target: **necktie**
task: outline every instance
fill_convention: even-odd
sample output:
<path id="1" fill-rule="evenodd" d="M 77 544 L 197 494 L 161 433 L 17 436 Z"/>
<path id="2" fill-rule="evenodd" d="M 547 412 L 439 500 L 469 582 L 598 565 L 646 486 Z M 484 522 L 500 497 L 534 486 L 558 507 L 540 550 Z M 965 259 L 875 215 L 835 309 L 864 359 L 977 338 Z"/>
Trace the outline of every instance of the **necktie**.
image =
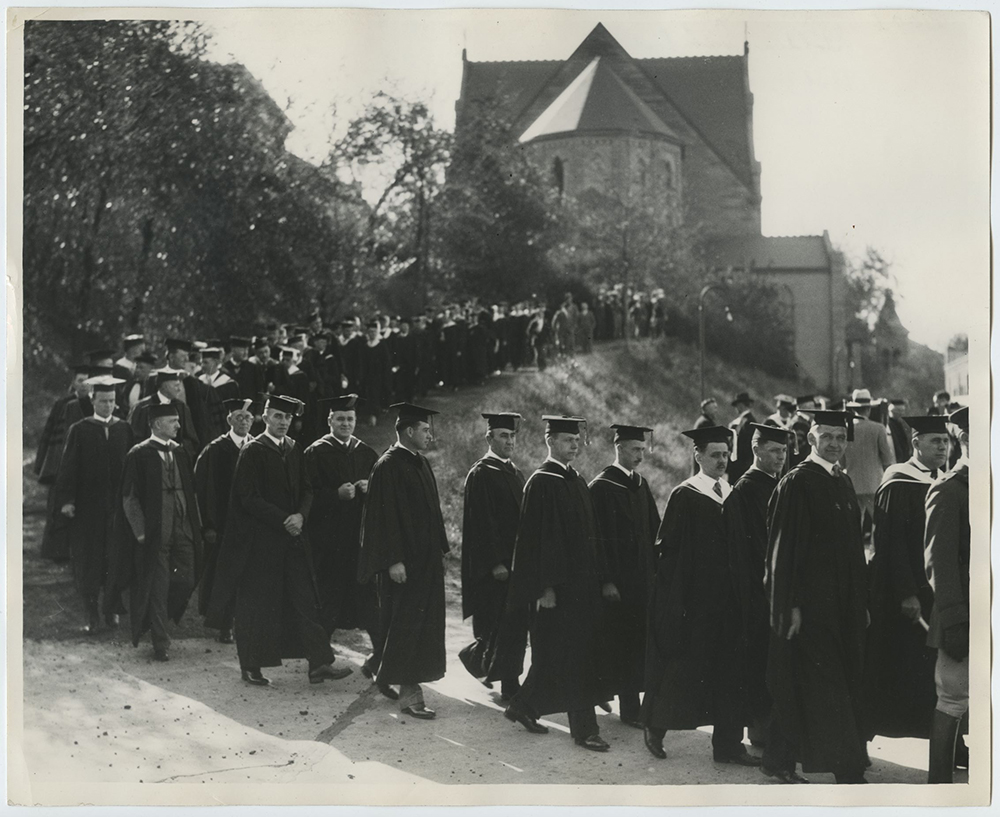
<path id="1" fill-rule="evenodd" d="M 933 479 L 937 479 L 938 477 L 938 470 L 936 469 L 932 469 L 930 473 L 931 478 Z"/>
<path id="2" fill-rule="evenodd" d="M 637 472 L 633 472 L 631 476 L 631 480 L 633 485 L 637 488 L 641 486 L 641 478 Z M 716 487 L 718 487 L 718 483 L 716 483 Z"/>
<path id="3" fill-rule="evenodd" d="M 843 470 L 839 464 L 834 463 L 832 467 L 832 472 L 833 476 L 838 478 L 843 474 Z"/>
<path id="4" fill-rule="evenodd" d="M 713 487 L 713 491 L 721 500 L 723 493 L 719 481 L 715 481 Z"/>

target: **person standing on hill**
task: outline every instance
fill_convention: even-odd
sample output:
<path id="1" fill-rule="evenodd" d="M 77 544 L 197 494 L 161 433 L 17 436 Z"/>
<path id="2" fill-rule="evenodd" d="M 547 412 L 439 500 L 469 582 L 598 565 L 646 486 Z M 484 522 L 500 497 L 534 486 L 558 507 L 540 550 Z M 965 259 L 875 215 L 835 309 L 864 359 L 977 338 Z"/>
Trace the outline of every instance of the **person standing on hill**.
<path id="1" fill-rule="evenodd" d="M 655 572 L 654 540 L 660 525 L 660 517 L 648 483 L 635 469 L 642 463 L 646 447 L 645 434 L 653 431 L 647 427 L 616 424 L 611 426 L 614 431 L 615 461 L 601 472 L 589 485 L 594 511 L 598 538 L 606 556 L 607 570 L 606 579 L 618 589 L 619 598 L 605 598 L 603 606 L 603 669 L 601 683 L 607 698 L 617 695 L 621 722 L 642 729 L 639 693 L 644 689 L 645 671 L 646 627 L 649 597 Z"/>
<path id="2" fill-rule="evenodd" d="M 234 399 L 224 401 L 230 431 L 209 443 L 200 454 L 194 466 L 195 487 L 200 508 L 205 555 L 203 576 L 199 586 L 199 614 L 207 615 L 215 579 L 219 553 L 224 539 L 232 489 L 238 457 L 243 447 L 249 440 L 249 430 L 254 418 L 250 410 L 251 399 Z M 221 623 L 218 641 L 224 644 L 233 644 L 233 616 L 231 610 Z"/>
<path id="3" fill-rule="evenodd" d="M 600 736 L 594 707 L 601 702 L 598 674 L 601 598 L 619 598 L 615 585 L 602 582 L 606 564 L 596 529 L 593 503 L 586 483 L 569 463 L 579 454 L 581 418 L 545 415 L 548 458 L 526 483 L 516 539 L 507 608 L 513 614 L 522 611 L 530 616 L 532 662 L 524 683 L 505 709 L 507 719 L 521 723 L 530 733 L 548 733 L 548 729 L 536 721 L 541 715 L 567 711 L 571 735 L 577 745 L 589 750 L 603 752 L 611 748 Z"/>
<path id="4" fill-rule="evenodd" d="M 714 762 L 757 767 L 759 759 L 750 755 L 742 742 L 746 716 L 742 687 L 744 670 L 741 651 L 744 614 L 739 607 L 742 576 L 738 575 L 726 506 L 733 489 L 723 480 L 730 457 L 732 433 L 727 427 L 718 426 L 682 432 L 694 443 L 700 471 L 676 487 L 670 494 L 655 541 L 658 557 L 655 581 L 650 603 L 649 630 L 647 640 L 645 693 L 642 709 L 645 746 L 658 759 L 667 758 L 662 743 L 667 730 L 690 730 L 713 724 L 712 749 Z"/>
<path id="5" fill-rule="evenodd" d="M 449 550 L 436 482 L 430 464 L 423 455 L 433 440 L 430 417 L 438 412 L 412 404 L 400 403 L 390 407 L 398 410 L 396 425 L 397 442 L 380 457 L 371 471 L 361 527 L 361 547 L 358 565 L 358 581 L 364 584 L 376 581 L 380 618 L 379 633 L 384 642 L 381 665 L 373 668 L 381 685 L 400 685 L 399 700 L 401 712 L 419 719 L 433 719 L 437 713 L 425 705 L 421 683 L 435 681 L 445 676 L 445 622 L 444 555 Z"/>
<path id="6" fill-rule="evenodd" d="M 764 588 L 769 601 L 771 631 L 766 682 L 774 704 L 761 770 L 784 783 L 808 782 L 794 771 L 798 760 L 805 772 L 834 772 L 838 783 L 863 783 L 867 760 L 864 737 L 863 672 L 865 634 L 868 623 L 866 568 L 859 509 L 851 480 L 839 465 L 853 428 L 851 414 L 835 411 L 815 411 L 809 437 L 812 449 L 808 458 L 783 477 L 769 503 L 769 538 Z"/>
<path id="7" fill-rule="evenodd" d="M 76 423 L 70 428 L 54 492 L 60 513 L 69 520 L 67 534 L 76 588 L 83 601 L 88 622 L 87 631 L 93 635 L 99 627 L 99 594 L 106 583 L 108 555 L 116 504 L 120 496 L 121 479 L 126 456 L 132 447 L 133 437 L 129 425 L 114 415 L 116 390 L 122 379 L 105 376 L 85 381 L 93 390 L 94 415 Z M 118 601 L 106 599 L 106 623 L 112 627 L 117 625 Z"/>
<path id="8" fill-rule="evenodd" d="M 753 401 L 747 392 L 739 392 L 730 404 L 738 411 L 738 416 L 728 425 L 734 436 L 734 446 L 727 472 L 730 485 L 734 485 L 753 463 L 752 440 L 754 430 L 752 426 L 757 422 L 751 411 Z"/>
<path id="9" fill-rule="evenodd" d="M 868 740 L 877 735 L 928 738 L 936 697 L 934 679 L 935 651 L 926 645 L 926 631 L 920 622 L 930 620 L 934 596 L 924 571 L 925 502 L 929 489 L 946 465 L 950 445 L 944 416 L 906 417 L 913 434 L 914 455 L 909 460 L 889 467 L 876 494 L 873 533 L 875 553 L 870 564 L 869 605 L 871 614 L 865 670 L 869 709 Z"/>
<path id="10" fill-rule="evenodd" d="M 462 586 L 463 618 L 471 617 L 475 641 L 460 652 L 459 656 L 469 673 L 489 684 L 498 679 L 501 683 L 501 700 L 508 700 L 518 691 L 527 638 L 527 619 L 512 620 L 501 630 L 508 594 L 509 580 L 525 478 L 512 460 L 521 414 L 506 412 L 481 415 L 487 422 L 487 453 L 473 465 L 466 478 L 464 492 L 462 555 Z M 500 643 L 501 632 L 508 636 Z"/>
<path id="11" fill-rule="evenodd" d="M 935 673 L 937 704 L 933 714 L 929 751 L 929 783 L 952 783 L 956 741 L 963 721 L 968 717 L 969 663 L 969 596 L 971 541 L 969 514 L 969 409 L 961 408 L 948 417 L 960 441 L 962 456 L 948 474 L 930 487 L 926 500 L 925 561 L 926 575 L 935 595 L 927 644 L 938 649 Z"/>
<path id="12" fill-rule="evenodd" d="M 582 302 L 580 306 L 580 310 L 577 321 L 577 346 L 583 354 L 590 354 L 593 349 L 593 342 L 595 335 L 596 320 L 595 315 L 590 309 L 588 302 Z"/>

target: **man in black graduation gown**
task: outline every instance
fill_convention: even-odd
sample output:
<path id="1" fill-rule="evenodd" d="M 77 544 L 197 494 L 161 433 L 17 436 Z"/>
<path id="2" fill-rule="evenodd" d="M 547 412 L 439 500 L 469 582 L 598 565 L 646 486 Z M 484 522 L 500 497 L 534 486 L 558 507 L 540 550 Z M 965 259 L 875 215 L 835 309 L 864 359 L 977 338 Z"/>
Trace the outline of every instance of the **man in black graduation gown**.
<path id="1" fill-rule="evenodd" d="M 667 730 L 690 730 L 713 724 L 712 747 L 714 761 L 749 766 L 759 765 L 759 759 L 749 755 L 742 741 L 746 719 L 741 648 L 744 612 L 740 606 L 739 590 L 725 505 L 733 489 L 722 480 L 730 460 L 731 430 L 717 425 L 683 432 L 693 442 L 700 471 L 677 486 L 669 497 L 656 540 L 658 562 L 651 602 L 647 643 L 645 693 L 642 710 L 645 743 L 650 752 L 661 760 L 667 756 L 661 743 Z"/>
<path id="2" fill-rule="evenodd" d="M 252 339 L 242 336 L 229 337 L 230 357 L 222 366 L 222 370 L 237 384 L 239 392 L 238 396 L 244 399 L 255 400 L 259 394 L 267 391 L 267 385 L 265 381 L 265 373 L 262 367 L 248 358 Z"/>
<path id="3" fill-rule="evenodd" d="M 93 390 L 94 415 L 76 423 L 70 428 L 58 477 L 54 490 L 60 513 L 69 520 L 67 532 L 75 585 L 83 601 L 88 621 L 87 631 L 95 634 L 99 625 L 99 593 L 106 582 L 109 547 L 116 505 L 120 497 L 121 480 L 125 459 L 133 441 L 130 426 L 114 415 L 116 389 L 123 380 L 107 376 L 85 381 Z M 107 624 L 114 627 L 117 623 L 116 605 L 108 604 Z"/>
<path id="4" fill-rule="evenodd" d="M 472 466 L 466 478 L 464 489 L 462 555 L 462 584 L 463 618 L 471 617 L 475 641 L 460 652 L 459 656 L 469 673 L 489 684 L 498 679 L 501 683 L 501 698 L 508 700 L 518 691 L 527 637 L 527 619 L 523 617 L 504 629 L 504 643 L 500 644 L 501 624 L 504 614 L 525 477 L 512 461 L 521 414 L 506 412 L 481 415 L 487 422 L 487 453 Z"/>
<path id="5" fill-rule="evenodd" d="M 379 601 L 380 633 L 384 643 L 381 665 L 374 668 L 382 685 L 399 685 L 400 711 L 419 719 L 433 719 L 436 713 L 425 705 L 421 683 L 439 680 L 445 674 L 445 604 L 443 555 L 449 551 L 436 483 L 430 464 L 422 453 L 433 441 L 429 419 L 438 412 L 404 403 L 391 406 L 399 411 L 396 423 L 397 442 L 380 457 L 370 474 L 362 521 L 358 579 L 363 585 L 375 580 Z"/>
<path id="6" fill-rule="evenodd" d="M 314 493 L 313 507 L 306 528 L 315 567 L 320 604 L 320 620 L 329 635 L 335 630 L 364 628 L 368 632 L 374 654 L 362 665 L 362 674 L 373 679 L 381 660 L 383 643 L 379 631 L 377 596 L 373 586 L 359 584 L 357 580 L 361 524 L 370 474 L 378 457 L 374 450 L 355 436 L 358 396 L 352 394 L 318 400 L 319 413 L 326 416 L 329 431 L 305 450 L 306 474 Z M 389 697 L 396 699 L 395 691 L 380 682 L 380 690 Z"/>
<path id="7" fill-rule="evenodd" d="M 773 701 L 772 718 L 761 770 L 767 775 L 795 776 L 795 762 L 800 761 L 805 772 L 834 772 L 838 783 L 863 783 L 867 760 L 863 730 L 863 665 L 867 616 L 866 566 L 861 531 L 859 506 L 850 478 L 838 465 L 852 434 L 851 414 L 840 411 L 816 411 L 809 434 L 810 456 L 781 479 L 769 505 L 769 541 L 765 579 L 772 627 L 766 681 Z"/>
<path id="8" fill-rule="evenodd" d="M 928 737 L 936 696 L 934 680 L 935 651 L 926 645 L 926 629 L 933 604 L 933 594 L 924 571 L 925 500 L 929 489 L 946 464 L 950 447 L 945 416 L 904 417 L 912 432 L 913 457 L 887 468 L 875 497 L 873 539 L 876 552 L 869 566 L 869 606 L 871 618 L 865 667 L 867 701 L 870 711 L 867 729 L 868 740 L 877 734 L 893 737 Z"/>
<path id="9" fill-rule="evenodd" d="M 595 525 L 594 509 L 586 482 L 569 464 L 579 454 L 581 418 L 545 415 L 548 457 L 526 482 L 516 540 L 507 606 L 512 614 L 524 609 L 531 616 L 531 666 L 523 684 L 506 709 L 504 716 L 523 725 L 530 733 L 548 732 L 536 719 L 555 712 L 567 712 L 571 734 L 577 745 L 592 751 L 607 751 L 610 747 L 600 736 L 594 706 L 602 702 L 598 671 L 602 596 L 613 599 L 619 593 L 612 583 L 604 583 L 605 561 Z"/>
<path id="10" fill-rule="evenodd" d="M 621 722 L 642 729 L 639 694 L 644 689 L 647 607 L 655 570 L 653 543 L 660 524 L 660 517 L 648 483 L 635 469 L 642 463 L 646 447 L 645 434 L 653 430 L 647 427 L 614 424 L 615 462 L 603 470 L 589 485 L 595 516 L 598 537 L 605 554 L 607 566 L 606 580 L 615 584 L 619 597 L 604 599 L 601 685 L 607 699 L 617 694 Z"/>
<path id="11" fill-rule="evenodd" d="M 352 673 L 349 667 L 333 668 L 334 658 L 327 635 L 318 619 L 318 598 L 304 526 L 312 505 L 312 491 L 305 474 L 302 450 L 288 435 L 294 417 L 302 415 L 303 407 L 299 401 L 285 396 L 264 395 L 266 431 L 243 446 L 237 462 L 228 514 L 206 625 L 220 629 L 227 623 L 230 611 L 235 610 L 235 632 L 242 679 L 251 685 L 266 686 L 271 682 L 260 673 L 263 667 L 281 666 L 282 658 L 307 658 L 309 683 L 340 679 Z"/>
<path id="12" fill-rule="evenodd" d="M 750 721 L 749 733 L 754 746 L 766 743 L 766 721 L 770 714 L 771 702 L 766 687 L 766 669 L 770 630 L 768 605 L 764 592 L 765 561 L 768 545 L 767 515 L 769 502 L 784 468 L 791 431 L 767 424 L 755 424 L 751 445 L 755 461 L 733 487 L 732 497 L 728 502 L 738 510 L 741 524 L 734 528 L 736 556 L 749 581 L 740 585 L 748 595 L 743 604 L 748 611 L 744 640 L 746 697 Z"/>
<path id="13" fill-rule="evenodd" d="M 121 590 L 128 588 L 130 592 L 129 610 L 132 639 L 135 647 L 146 630 L 151 631 L 155 660 L 167 661 L 170 639 L 166 625 L 168 618 L 178 624 L 199 577 L 202 551 L 201 528 L 189 454 L 175 440 L 181 428 L 177 406 L 169 402 L 150 407 L 147 413 L 151 434 L 148 439 L 132 447 L 125 460 L 121 494 L 122 512 L 116 516 L 113 552 L 109 566 L 109 591 L 105 604 L 116 599 Z"/>
<path id="14" fill-rule="evenodd" d="M 128 420 L 136 441 L 141 441 L 150 436 L 150 423 L 151 409 L 156 406 L 171 405 L 175 407 L 180 424 L 177 440 L 188 455 L 189 460 L 193 462 L 202 448 L 194 424 L 189 407 L 181 399 L 184 391 L 182 370 L 165 368 L 156 371 L 149 379 L 155 383 L 155 392 L 139 401 L 129 413 Z"/>
<path id="15" fill-rule="evenodd" d="M 220 396 L 197 378 L 186 374 L 188 361 L 194 347 L 192 342 L 185 339 L 170 338 L 165 341 L 166 349 L 166 369 L 182 372 L 181 379 L 182 396 L 177 397 L 187 406 L 191 421 L 189 430 L 182 425 L 182 430 L 187 439 L 181 443 L 188 447 L 192 441 L 197 443 L 197 449 L 189 452 L 193 461 L 196 457 L 204 443 L 212 439 L 225 427 L 224 410 Z M 148 380 L 145 397 L 151 396 L 160 383 Z M 133 430 L 139 437 L 135 424 Z M 182 423 L 186 422 L 182 415 Z"/>
<path id="16" fill-rule="evenodd" d="M 892 441 L 896 462 L 903 463 L 910 459 L 913 451 L 911 441 L 911 430 L 907 425 L 903 416 L 906 409 L 906 400 L 896 398 L 889 401 L 889 414 L 887 423 Z"/>
<path id="17" fill-rule="evenodd" d="M 751 410 L 753 401 L 747 392 L 741 392 L 736 395 L 731 404 L 740 414 L 729 424 L 729 428 L 733 431 L 734 439 L 731 461 L 727 469 L 730 485 L 734 484 L 750 466 L 753 462 L 752 443 L 753 431 L 752 424 L 757 422 Z"/>
<path id="18" fill-rule="evenodd" d="M 969 512 L 969 408 L 961 408 L 949 416 L 950 431 L 960 440 L 961 456 L 952 471 L 929 488 L 926 500 L 925 569 L 935 597 L 927 643 L 938 650 L 935 674 L 937 701 L 933 715 L 929 749 L 929 783 L 952 783 L 955 761 L 956 739 L 969 713 L 969 598 L 971 539 Z"/>
<path id="19" fill-rule="evenodd" d="M 199 455 L 194 468 L 195 485 L 201 517 L 204 546 L 204 568 L 199 588 L 199 614 L 207 615 L 215 578 L 219 553 L 226 530 L 226 523 L 237 460 L 241 450 L 249 439 L 249 430 L 253 420 L 250 399 L 234 398 L 225 401 L 229 431 L 209 443 Z M 233 644 L 232 613 L 221 623 L 218 641 L 225 644 Z"/>
<path id="20" fill-rule="evenodd" d="M 368 411 L 370 424 L 375 425 L 380 414 L 389 405 L 392 388 L 392 378 L 390 354 L 388 342 L 381 339 L 379 321 L 373 320 L 368 322 L 366 336 L 358 347 L 359 365 L 358 393 L 365 402 Z"/>

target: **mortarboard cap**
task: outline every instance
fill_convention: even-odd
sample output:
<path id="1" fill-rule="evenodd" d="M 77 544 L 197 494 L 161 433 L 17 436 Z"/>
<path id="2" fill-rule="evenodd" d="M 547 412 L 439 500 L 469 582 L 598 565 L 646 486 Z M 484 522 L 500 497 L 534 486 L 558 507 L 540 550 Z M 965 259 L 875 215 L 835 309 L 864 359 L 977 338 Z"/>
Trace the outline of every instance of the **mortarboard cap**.
<path id="1" fill-rule="evenodd" d="M 948 422 L 957 426 L 964 431 L 969 432 L 969 407 L 963 407 L 948 415 Z"/>
<path id="2" fill-rule="evenodd" d="M 305 404 L 301 401 L 288 395 L 262 394 L 265 410 L 272 409 L 291 414 L 295 416 L 301 416 L 304 412 Z"/>
<path id="3" fill-rule="evenodd" d="M 942 415 L 929 415 L 927 416 L 909 416 L 901 418 L 911 427 L 914 434 L 937 433 L 942 434 L 947 433 L 947 425 L 949 418 Z"/>
<path id="4" fill-rule="evenodd" d="M 100 375 L 95 377 L 91 377 L 84 381 L 85 385 L 91 386 L 95 392 L 104 391 L 114 391 L 115 387 L 125 382 L 125 379 L 117 378 L 107 375 Z"/>
<path id="5" fill-rule="evenodd" d="M 145 343 L 145 337 L 141 334 L 131 334 L 123 337 L 123 348 L 127 349 Z"/>
<path id="6" fill-rule="evenodd" d="M 135 362 L 137 363 L 141 363 L 153 366 L 156 366 L 157 362 L 157 359 L 155 355 L 147 352 L 140 355 L 136 357 Z"/>
<path id="7" fill-rule="evenodd" d="M 74 365 L 70 367 L 76 375 L 84 374 L 90 376 L 91 374 L 91 366 L 88 364 L 80 363 Z"/>
<path id="8" fill-rule="evenodd" d="M 202 350 L 201 355 L 203 359 L 207 358 L 212 359 L 221 359 L 223 353 L 221 348 L 215 347 L 209 347 Z"/>
<path id="9" fill-rule="evenodd" d="M 542 419 L 547 425 L 546 430 L 547 434 L 565 433 L 574 434 L 580 434 L 580 424 L 586 425 L 586 421 L 584 418 L 558 415 L 543 415 Z"/>
<path id="10" fill-rule="evenodd" d="M 725 443 L 732 447 L 733 441 L 733 432 L 729 427 L 719 425 L 699 428 L 683 431 L 682 434 L 692 440 L 696 446 L 702 446 L 712 443 Z"/>
<path id="11" fill-rule="evenodd" d="M 100 360 L 107 359 L 113 359 L 116 351 L 109 349 L 95 349 L 85 353 L 91 364 L 93 364 Z"/>
<path id="12" fill-rule="evenodd" d="M 168 338 L 165 342 L 166 347 L 169 351 L 182 350 L 190 353 L 192 351 L 193 345 L 191 341 L 185 339 L 173 338 Z"/>
<path id="13" fill-rule="evenodd" d="M 613 424 L 609 427 L 615 430 L 614 442 L 635 441 L 645 442 L 645 433 L 654 431 L 648 427 L 636 426 L 620 424 Z"/>
<path id="14" fill-rule="evenodd" d="M 298 350 L 292 347 L 282 346 L 279 347 L 280 351 L 282 357 L 288 357 L 296 355 Z"/>
<path id="15" fill-rule="evenodd" d="M 153 372 L 156 376 L 156 384 L 158 385 L 173 380 L 178 380 L 184 372 L 184 370 L 178 369 L 173 369 L 168 367 L 164 367 Z"/>
<path id="16" fill-rule="evenodd" d="M 151 423 L 155 419 L 160 417 L 175 416 L 179 415 L 178 407 L 172 402 L 164 404 L 157 404 L 149 406 L 148 413 L 148 419 Z"/>
<path id="17" fill-rule="evenodd" d="M 389 407 L 398 411 L 398 418 L 401 420 L 414 420 L 424 422 L 429 422 L 429 418 L 440 413 L 440 412 L 409 403 L 403 402 L 393 404 Z"/>
<path id="18" fill-rule="evenodd" d="M 792 408 L 796 407 L 796 399 L 786 394 L 778 394 L 773 398 L 776 405 L 781 406 L 783 405 Z"/>
<path id="19" fill-rule="evenodd" d="M 222 401 L 227 414 L 240 410 L 249 411 L 253 401 L 250 399 L 236 398 L 233 398 Z"/>
<path id="20" fill-rule="evenodd" d="M 106 376 L 111 376 L 113 371 L 113 367 L 107 366 L 96 366 L 92 365 L 88 367 L 88 372 L 91 377 Z"/>
<path id="21" fill-rule="evenodd" d="M 258 336 L 254 341 L 252 345 L 255 350 L 270 346 L 267 338 L 262 336 Z M 240 344 L 231 342 L 231 346 L 238 346 Z"/>
<path id="22" fill-rule="evenodd" d="M 741 403 L 751 405 L 753 401 L 747 392 L 744 391 L 737 394 L 731 402 L 731 405 L 735 407 L 737 405 Z"/>
<path id="23" fill-rule="evenodd" d="M 487 422 L 488 429 L 507 429 L 515 431 L 519 430 L 522 418 L 521 414 L 513 412 L 500 412 L 498 413 L 482 413 L 481 415 Z"/>
<path id="24" fill-rule="evenodd" d="M 324 398 L 317 400 L 317 404 L 321 411 L 331 412 L 340 411 L 356 410 L 360 399 L 358 395 L 353 393 L 329 398 Z"/>
<path id="25" fill-rule="evenodd" d="M 381 325 L 378 319 L 373 318 L 366 323 L 366 328 L 380 328 Z"/>
<path id="26" fill-rule="evenodd" d="M 251 346 L 251 339 L 244 336 L 234 336 L 229 337 L 229 347 L 240 347 L 247 348 Z"/>
<path id="27" fill-rule="evenodd" d="M 754 423 L 750 425 L 754 430 L 754 439 L 785 444 L 793 441 L 794 433 L 781 427 L 771 425 Z"/>
<path id="28" fill-rule="evenodd" d="M 845 428 L 847 431 L 847 437 L 848 441 L 853 441 L 854 436 L 853 432 L 854 430 L 853 415 L 845 411 L 833 410 L 822 410 L 813 413 L 813 424 Z"/>
<path id="29" fill-rule="evenodd" d="M 816 401 L 816 395 L 812 394 L 799 396 L 795 399 L 795 403 L 797 407 L 801 408 L 811 404 L 815 405 Z"/>

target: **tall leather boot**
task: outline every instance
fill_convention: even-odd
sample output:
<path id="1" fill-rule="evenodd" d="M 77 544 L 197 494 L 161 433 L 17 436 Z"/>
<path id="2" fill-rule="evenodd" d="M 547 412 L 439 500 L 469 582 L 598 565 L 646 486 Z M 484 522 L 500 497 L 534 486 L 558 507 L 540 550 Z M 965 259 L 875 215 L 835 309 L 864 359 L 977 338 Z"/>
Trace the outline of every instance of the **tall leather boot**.
<path id="1" fill-rule="evenodd" d="M 954 718 L 939 710 L 935 709 L 933 716 L 930 735 L 928 783 L 953 783 L 953 775 L 956 741 L 961 719 Z"/>

